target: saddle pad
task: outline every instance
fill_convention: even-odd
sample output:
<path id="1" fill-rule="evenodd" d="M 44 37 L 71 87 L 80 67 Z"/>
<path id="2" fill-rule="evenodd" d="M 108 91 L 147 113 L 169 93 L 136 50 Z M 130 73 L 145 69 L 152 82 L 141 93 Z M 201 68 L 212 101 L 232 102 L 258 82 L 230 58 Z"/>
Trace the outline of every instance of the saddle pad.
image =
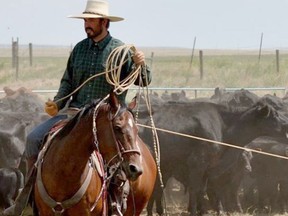
<path id="1" fill-rule="evenodd" d="M 50 133 L 55 133 L 57 131 L 61 129 L 68 123 L 69 119 L 63 119 L 61 120 L 60 120 L 54 124 L 54 126 L 50 129 L 49 133 L 52 134 Z"/>

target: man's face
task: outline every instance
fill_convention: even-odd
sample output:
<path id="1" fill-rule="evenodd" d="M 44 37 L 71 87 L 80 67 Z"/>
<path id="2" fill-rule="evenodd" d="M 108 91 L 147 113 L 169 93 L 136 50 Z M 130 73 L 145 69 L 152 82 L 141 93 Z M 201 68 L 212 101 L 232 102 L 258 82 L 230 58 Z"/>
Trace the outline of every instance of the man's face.
<path id="1" fill-rule="evenodd" d="M 88 19 L 84 19 L 84 24 L 86 33 L 88 38 L 95 38 L 100 35 L 103 31 L 104 26 L 103 21 L 104 21 L 103 19 L 95 18 L 86 18 Z"/>

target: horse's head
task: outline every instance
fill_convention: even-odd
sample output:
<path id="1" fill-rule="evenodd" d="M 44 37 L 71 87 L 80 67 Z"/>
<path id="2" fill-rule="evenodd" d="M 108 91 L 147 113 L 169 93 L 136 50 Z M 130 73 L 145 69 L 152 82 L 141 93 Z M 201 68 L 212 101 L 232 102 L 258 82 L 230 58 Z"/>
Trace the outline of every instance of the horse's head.
<path id="1" fill-rule="evenodd" d="M 140 153 L 140 149 L 138 145 L 138 129 L 136 124 L 132 113 L 132 109 L 136 106 L 136 100 L 134 100 L 127 106 L 122 105 L 118 100 L 114 93 L 110 93 L 109 102 L 103 106 L 100 110 L 96 121 L 97 123 L 97 135 L 99 142 L 99 148 L 101 153 L 108 164 L 109 167 L 113 169 L 121 166 L 125 172 L 127 178 L 133 181 L 137 179 L 142 173 L 141 157 Z"/>

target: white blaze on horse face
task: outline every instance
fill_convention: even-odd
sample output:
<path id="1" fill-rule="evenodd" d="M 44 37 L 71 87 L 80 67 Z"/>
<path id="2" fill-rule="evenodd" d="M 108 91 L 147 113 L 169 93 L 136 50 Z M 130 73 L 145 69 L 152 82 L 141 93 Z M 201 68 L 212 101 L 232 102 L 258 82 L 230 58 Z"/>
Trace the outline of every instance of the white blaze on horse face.
<path id="1" fill-rule="evenodd" d="M 128 119 L 128 124 L 132 129 L 133 127 L 133 123 L 132 119 Z"/>
<path id="2" fill-rule="evenodd" d="M 134 127 L 134 123 L 132 119 L 130 117 L 128 120 L 128 124 L 132 129 Z M 140 149 L 137 141 L 136 140 L 136 146 L 135 144 L 136 151 L 137 149 L 140 153 Z M 141 158 L 141 160 L 142 160 L 142 159 Z"/>

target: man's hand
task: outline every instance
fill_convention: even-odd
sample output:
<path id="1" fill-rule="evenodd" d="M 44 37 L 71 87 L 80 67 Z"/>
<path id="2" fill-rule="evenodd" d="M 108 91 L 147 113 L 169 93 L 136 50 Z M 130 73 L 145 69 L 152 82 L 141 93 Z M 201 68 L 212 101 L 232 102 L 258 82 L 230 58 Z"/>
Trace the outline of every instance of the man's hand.
<path id="1" fill-rule="evenodd" d="M 141 65 L 145 65 L 145 56 L 143 52 L 141 51 L 136 51 L 132 57 L 133 61 L 137 66 Z"/>
<path id="2" fill-rule="evenodd" d="M 58 109 L 57 105 L 53 100 L 52 102 L 49 98 L 48 100 L 45 104 L 45 112 L 51 116 L 53 116 L 57 115 L 58 111 Z"/>

